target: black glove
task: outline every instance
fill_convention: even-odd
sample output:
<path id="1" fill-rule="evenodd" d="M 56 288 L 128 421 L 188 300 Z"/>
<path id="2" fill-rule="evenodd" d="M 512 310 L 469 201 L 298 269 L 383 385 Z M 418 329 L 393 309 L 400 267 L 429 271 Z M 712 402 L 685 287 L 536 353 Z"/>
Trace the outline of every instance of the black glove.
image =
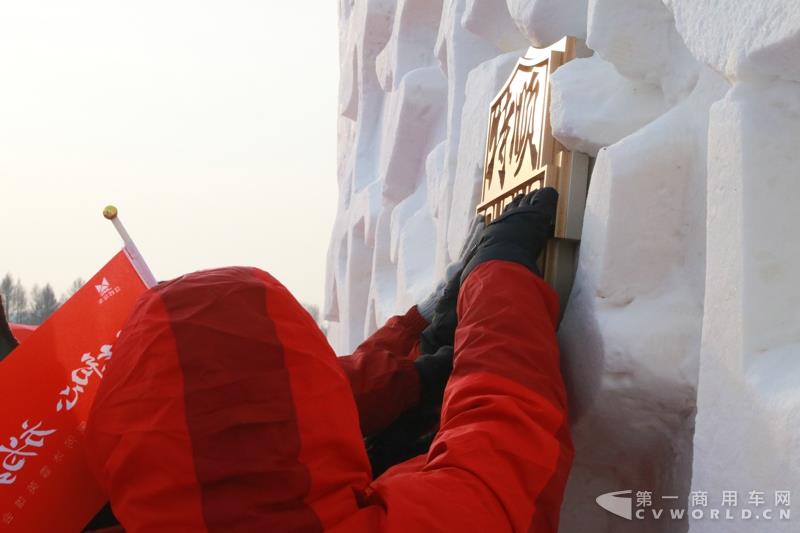
<path id="1" fill-rule="evenodd" d="M 422 353 L 414 362 L 416 368 L 419 374 L 420 382 L 420 405 L 424 406 L 441 404 L 445 387 L 451 373 L 453 364 L 453 346 L 442 346 L 435 353 L 429 354 Z"/>
<path id="2" fill-rule="evenodd" d="M 448 281 L 444 291 L 436 304 L 430 324 L 424 329 L 420 336 L 420 346 L 422 354 L 433 354 L 443 347 L 448 347 L 454 345 L 454 337 L 457 324 L 457 317 L 456 308 L 460 283 L 462 268 Z"/>
<path id="3" fill-rule="evenodd" d="M 392 466 L 418 455 L 426 453 L 438 429 L 444 389 L 452 368 L 453 350 L 452 346 L 444 346 L 434 353 L 420 355 L 415 361 L 420 380 L 421 399 L 418 405 L 406 411 L 386 428 L 376 433 L 365 437 L 365 445 L 372 468 L 373 476 L 376 477 Z"/>
<path id="4" fill-rule="evenodd" d="M 427 453 L 439 427 L 440 412 L 441 406 L 417 406 L 405 412 L 387 428 L 373 435 L 367 436 L 364 440 L 366 449 L 372 469 L 373 478 L 377 477 L 389 468 L 418 455 Z"/>
<path id="5" fill-rule="evenodd" d="M 448 265 L 444 279 L 436 288 L 430 296 L 417 305 L 419 313 L 429 322 L 429 326 L 424 330 L 420 338 L 422 353 L 435 353 L 441 346 L 452 346 L 454 342 L 454 334 L 457 322 L 456 313 L 456 307 L 461 276 L 464 267 L 474 253 L 485 227 L 485 216 L 476 216 L 471 223 L 468 233 L 457 260 Z"/>
<path id="6" fill-rule="evenodd" d="M 460 280 L 465 280 L 471 271 L 482 263 L 493 260 L 503 260 L 516 262 L 524 265 L 537 275 L 541 276 L 536 263 L 549 238 L 553 235 L 558 196 L 556 189 L 550 187 L 536 190 L 526 195 L 519 195 L 507 206 L 502 214 L 486 228 L 474 254 L 465 267 Z"/>

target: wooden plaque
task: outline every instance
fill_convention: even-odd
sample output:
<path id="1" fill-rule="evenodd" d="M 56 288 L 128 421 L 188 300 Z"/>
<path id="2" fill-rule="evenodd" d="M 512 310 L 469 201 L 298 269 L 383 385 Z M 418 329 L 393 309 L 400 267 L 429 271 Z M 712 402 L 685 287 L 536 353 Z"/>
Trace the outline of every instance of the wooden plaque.
<path id="1" fill-rule="evenodd" d="M 556 288 L 565 304 L 574 275 L 578 241 L 580 237 L 588 183 L 589 158 L 584 154 L 569 151 L 552 136 L 549 117 L 550 97 L 550 77 L 562 65 L 576 56 L 576 41 L 572 38 L 565 38 L 550 47 L 543 49 L 530 48 L 520 60 L 498 94 L 491 103 L 488 123 L 482 195 L 477 211 L 487 217 L 487 222 L 495 219 L 515 196 L 545 186 L 553 186 L 560 194 L 556 220 L 555 237 L 550 243 L 541 261 L 545 277 Z"/>

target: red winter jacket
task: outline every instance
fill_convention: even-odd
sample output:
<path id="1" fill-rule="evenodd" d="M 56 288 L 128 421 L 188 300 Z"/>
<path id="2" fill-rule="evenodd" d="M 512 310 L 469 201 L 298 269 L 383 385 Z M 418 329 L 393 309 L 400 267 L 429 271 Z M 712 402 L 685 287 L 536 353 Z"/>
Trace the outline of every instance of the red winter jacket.
<path id="1" fill-rule="evenodd" d="M 413 306 L 405 315 L 390 318 L 387 323 L 361 344 L 352 355 L 339 357 L 338 361 L 348 378 L 356 404 L 362 432 L 366 435 L 372 434 L 386 427 L 407 409 L 418 404 L 421 392 L 418 372 L 413 362 L 419 356 L 419 338 L 428 323 Z"/>
<path id="2" fill-rule="evenodd" d="M 519 531 L 556 532 L 562 495 L 572 456 L 555 332 L 558 305 L 554 292 L 522 266 L 497 260 L 475 268 L 461 288 L 453 374 L 446 388 L 440 430 L 427 454 L 400 464 L 372 481 L 359 426 L 378 430 L 417 398 L 420 388 L 411 364 L 419 331 L 424 325 L 415 310 L 391 321 L 352 356 L 339 361 L 310 317 L 277 280 L 257 269 L 233 268 L 191 274 L 152 289 L 139 302 L 122 333 L 92 409 L 86 435 L 93 467 L 126 531 L 255 531 L 300 532 Z"/>

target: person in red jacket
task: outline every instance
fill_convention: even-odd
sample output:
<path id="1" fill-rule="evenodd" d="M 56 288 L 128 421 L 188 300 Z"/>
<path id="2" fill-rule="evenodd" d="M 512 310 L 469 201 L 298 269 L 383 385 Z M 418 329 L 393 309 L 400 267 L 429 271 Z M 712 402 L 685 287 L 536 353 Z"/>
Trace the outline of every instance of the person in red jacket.
<path id="1" fill-rule="evenodd" d="M 518 197 L 496 222 L 487 227 L 465 265 L 439 298 L 430 324 L 416 309 L 392 320 L 348 358 L 337 358 L 311 317 L 277 280 L 256 268 L 229 268 L 190 274 L 155 287 L 140 300 L 123 329 L 92 408 L 86 434 L 90 463 L 126 531 L 274 531 L 282 532 L 556 531 L 561 501 L 573 454 L 556 335 L 558 298 L 536 273 L 536 259 L 552 229 L 556 193 L 546 188 L 539 193 Z M 426 452 L 394 465 L 374 479 L 362 435 L 380 435 L 412 410 L 441 399 L 439 426 Z"/>
<path id="2" fill-rule="evenodd" d="M 18 344 L 17 340 L 13 334 L 10 326 L 7 320 L 3 306 L 2 299 L 0 299 L 0 362 L 15 349 Z"/>

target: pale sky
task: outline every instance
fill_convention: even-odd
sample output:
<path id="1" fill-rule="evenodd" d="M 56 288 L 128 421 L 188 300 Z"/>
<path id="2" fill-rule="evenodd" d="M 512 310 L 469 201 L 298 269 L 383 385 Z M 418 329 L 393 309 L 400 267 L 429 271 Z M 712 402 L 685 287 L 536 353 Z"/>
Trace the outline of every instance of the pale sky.
<path id="1" fill-rule="evenodd" d="M 338 78 L 337 2 L 330 0 L 293 1 L 201 0 L 27 0 L 0 3 L 0 276 L 10 271 L 28 286 L 50 282 L 60 295 L 76 277 L 89 278 L 121 248 L 121 240 L 100 213 L 106 204 L 116 204 L 125 225 L 158 279 L 167 279 L 198 269 L 229 265 L 256 265 L 276 275 L 302 302 L 322 304 L 326 253 L 336 207 L 336 121 Z"/>

